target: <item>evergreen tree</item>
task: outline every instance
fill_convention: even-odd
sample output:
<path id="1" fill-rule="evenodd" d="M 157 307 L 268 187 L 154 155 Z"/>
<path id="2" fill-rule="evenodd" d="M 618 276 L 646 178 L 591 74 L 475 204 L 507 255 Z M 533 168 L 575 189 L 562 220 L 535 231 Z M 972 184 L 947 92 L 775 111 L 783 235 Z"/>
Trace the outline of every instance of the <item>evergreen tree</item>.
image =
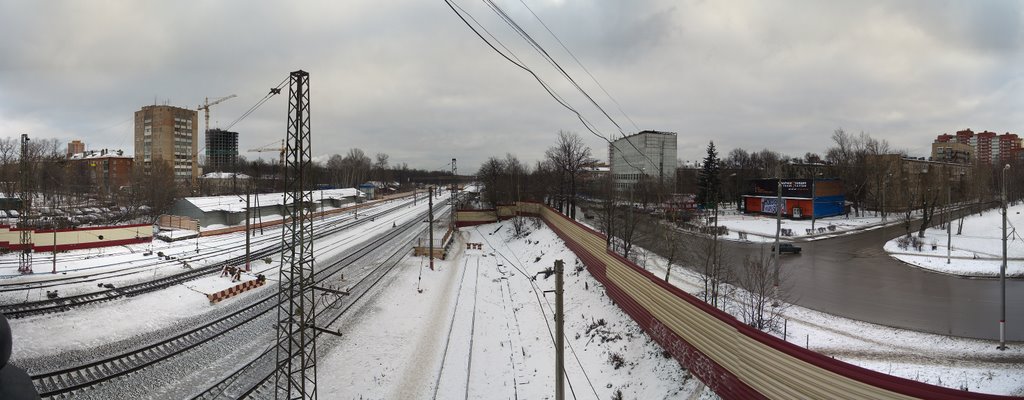
<path id="1" fill-rule="evenodd" d="M 707 210 L 716 208 L 720 199 L 721 186 L 720 173 L 720 160 L 713 141 L 712 140 L 707 148 L 707 154 L 703 161 L 702 169 L 699 176 L 699 184 L 697 202 Z"/>

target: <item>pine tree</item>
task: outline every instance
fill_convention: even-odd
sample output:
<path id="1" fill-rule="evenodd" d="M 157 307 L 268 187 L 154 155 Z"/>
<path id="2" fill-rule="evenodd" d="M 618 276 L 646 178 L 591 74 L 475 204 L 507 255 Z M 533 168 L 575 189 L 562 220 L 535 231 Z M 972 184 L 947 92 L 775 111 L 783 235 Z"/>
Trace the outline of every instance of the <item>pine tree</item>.
<path id="1" fill-rule="evenodd" d="M 707 154 L 703 161 L 702 169 L 699 176 L 699 184 L 697 202 L 707 210 L 716 208 L 720 199 L 721 183 L 719 175 L 720 169 L 720 162 L 717 151 L 712 140 L 707 147 Z"/>

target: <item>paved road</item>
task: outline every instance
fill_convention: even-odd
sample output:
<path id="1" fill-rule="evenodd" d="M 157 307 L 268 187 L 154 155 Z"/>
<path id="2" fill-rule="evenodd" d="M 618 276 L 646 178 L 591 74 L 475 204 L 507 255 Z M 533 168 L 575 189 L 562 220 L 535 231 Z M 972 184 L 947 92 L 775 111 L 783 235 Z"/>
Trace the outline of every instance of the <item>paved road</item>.
<path id="1" fill-rule="evenodd" d="M 998 324 L 1000 313 L 1000 285 L 998 279 L 970 279 L 935 273 L 910 266 L 888 256 L 881 247 L 886 241 L 905 232 L 902 224 L 813 242 L 801 243 L 803 255 L 782 255 L 782 267 L 787 280 L 782 286 L 788 290 L 790 301 L 805 307 L 854 319 L 890 326 L 947 335 L 995 340 L 999 337 Z M 1008 341 L 1024 342 L 1024 280 L 1007 280 L 1006 336 Z M 748 255 L 760 253 L 762 244 L 726 242 L 726 252 L 738 264 Z M 657 237 L 649 237 L 639 245 L 658 251 Z"/>

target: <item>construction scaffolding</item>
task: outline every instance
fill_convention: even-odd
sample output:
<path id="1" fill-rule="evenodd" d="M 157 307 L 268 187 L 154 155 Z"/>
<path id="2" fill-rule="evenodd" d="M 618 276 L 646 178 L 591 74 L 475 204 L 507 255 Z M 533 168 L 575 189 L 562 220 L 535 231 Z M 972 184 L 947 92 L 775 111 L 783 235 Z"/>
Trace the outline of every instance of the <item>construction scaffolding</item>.
<path id="1" fill-rule="evenodd" d="M 283 250 L 279 279 L 275 385 L 276 399 L 316 399 L 316 352 L 314 320 L 316 313 L 314 301 L 313 219 L 307 206 L 313 203 L 312 192 L 307 190 L 309 186 L 311 157 L 309 99 L 309 73 L 299 70 L 290 74 L 285 178 L 285 203 L 287 210 L 288 223 L 283 224 L 282 246 Z"/>
<path id="2" fill-rule="evenodd" d="M 205 138 L 206 162 L 204 172 L 235 172 L 238 158 L 238 133 L 219 129 L 212 129 L 207 131 Z"/>

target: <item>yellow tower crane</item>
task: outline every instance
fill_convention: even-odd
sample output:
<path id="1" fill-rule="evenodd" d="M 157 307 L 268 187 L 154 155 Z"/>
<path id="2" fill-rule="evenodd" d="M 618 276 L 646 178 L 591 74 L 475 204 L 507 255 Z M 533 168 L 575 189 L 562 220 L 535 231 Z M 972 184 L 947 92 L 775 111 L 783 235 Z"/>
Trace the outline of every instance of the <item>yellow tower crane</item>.
<path id="1" fill-rule="evenodd" d="M 234 93 L 230 95 L 217 99 L 210 103 L 208 96 L 204 99 L 204 103 L 198 106 L 197 110 L 204 111 L 205 121 L 205 132 L 209 132 L 209 128 L 210 106 L 218 104 L 232 98 L 237 97 Z"/>
<path id="2" fill-rule="evenodd" d="M 246 150 L 249 152 L 279 152 L 279 157 L 277 171 L 275 171 L 275 179 L 278 179 L 280 174 L 283 174 L 284 169 L 285 155 L 287 149 L 283 138 L 280 142 L 276 142 L 259 147 Z"/>

